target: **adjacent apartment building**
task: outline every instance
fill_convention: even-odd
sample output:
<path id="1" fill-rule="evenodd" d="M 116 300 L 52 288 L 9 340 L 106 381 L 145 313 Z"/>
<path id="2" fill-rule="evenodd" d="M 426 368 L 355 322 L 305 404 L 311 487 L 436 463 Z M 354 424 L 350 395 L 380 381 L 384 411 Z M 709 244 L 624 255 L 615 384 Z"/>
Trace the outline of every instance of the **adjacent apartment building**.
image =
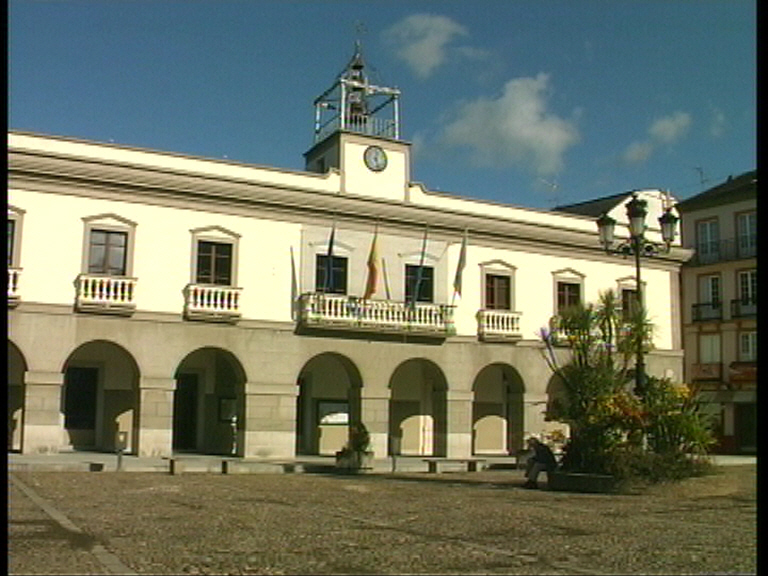
<path id="1" fill-rule="evenodd" d="M 757 389 L 757 171 L 749 171 L 677 204 L 682 218 L 682 243 L 695 251 L 695 255 L 682 269 L 683 330 L 686 380 L 700 389 L 708 410 L 714 415 L 718 423 L 719 451 L 726 453 L 756 453 Z"/>
<path id="2" fill-rule="evenodd" d="M 544 433 L 555 424 L 544 421 L 545 406 L 558 392 L 544 359 L 538 333 L 563 306 L 596 300 L 600 291 L 633 289 L 633 262 L 603 252 L 593 217 L 484 202 L 430 191 L 410 178 L 410 144 L 400 138 L 399 90 L 370 84 L 359 50 L 331 87 L 315 101 L 314 143 L 305 154 L 304 172 L 16 131 L 8 134 L 8 321 L 9 449 L 31 454 L 78 449 L 111 451 L 123 443 L 130 454 L 165 456 L 181 451 L 258 458 L 289 458 L 299 454 L 332 454 L 345 443 L 348 423 L 360 420 L 368 426 L 375 453 L 447 456 L 515 453 L 529 433 Z M 679 279 L 681 265 L 692 253 L 676 243 L 670 253 L 644 262 L 643 291 L 656 330 L 647 370 L 682 381 L 683 369 Z M 661 214 L 662 193 L 639 190 L 653 214 Z M 649 218 L 649 237 L 661 240 L 656 218 Z M 619 201 L 615 213 L 626 236 L 626 215 Z"/>

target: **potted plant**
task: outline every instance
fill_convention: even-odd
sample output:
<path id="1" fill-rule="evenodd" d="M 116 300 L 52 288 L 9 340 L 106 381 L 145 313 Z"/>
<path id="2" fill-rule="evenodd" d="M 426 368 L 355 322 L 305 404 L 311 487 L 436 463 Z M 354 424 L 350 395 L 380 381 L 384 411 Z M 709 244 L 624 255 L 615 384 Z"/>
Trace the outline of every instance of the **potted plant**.
<path id="1" fill-rule="evenodd" d="M 348 440 L 345 446 L 340 451 L 336 452 L 336 467 L 351 471 L 355 471 L 367 469 L 371 469 L 374 452 L 370 448 L 370 435 L 365 425 L 361 422 L 357 422 L 350 425 Z"/>

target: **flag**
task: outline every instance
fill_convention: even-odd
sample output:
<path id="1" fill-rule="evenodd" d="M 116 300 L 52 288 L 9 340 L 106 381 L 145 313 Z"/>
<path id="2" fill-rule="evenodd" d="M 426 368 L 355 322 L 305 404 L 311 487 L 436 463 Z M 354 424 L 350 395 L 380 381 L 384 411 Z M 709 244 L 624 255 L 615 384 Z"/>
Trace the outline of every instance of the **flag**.
<path id="1" fill-rule="evenodd" d="M 298 306 L 299 289 L 298 286 L 293 246 L 290 247 L 291 271 L 291 302 L 292 318 L 295 318 Z"/>
<path id="2" fill-rule="evenodd" d="M 462 280 L 463 270 L 466 264 L 466 255 L 468 239 L 468 233 L 466 229 L 465 232 L 461 247 L 454 283 L 454 292 L 459 294 L 461 297 L 462 285 Z"/>
<path id="3" fill-rule="evenodd" d="M 333 249 L 335 237 L 335 220 L 334 220 L 329 240 L 326 260 L 325 279 L 323 290 L 325 292 L 333 292 Z"/>
<path id="4" fill-rule="evenodd" d="M 376 291 L 378 279 L 378 254 L 377 247 L 378 225 L 375 230 L 371 246 L 367 263 L 368 269 L 368 276 L 363 299 L 369 299 Z"/>
<path id="5" fill-rule="evenodd" d="M 424 263 L 426 251 L 428 232 L 428 225 L 426 224 L 425 229 L 419 266 L 418 266 L 416 279 L 412 296 L 412 305 L 414 305 L 418 299 L 420 288 L 422 283 Z"/>

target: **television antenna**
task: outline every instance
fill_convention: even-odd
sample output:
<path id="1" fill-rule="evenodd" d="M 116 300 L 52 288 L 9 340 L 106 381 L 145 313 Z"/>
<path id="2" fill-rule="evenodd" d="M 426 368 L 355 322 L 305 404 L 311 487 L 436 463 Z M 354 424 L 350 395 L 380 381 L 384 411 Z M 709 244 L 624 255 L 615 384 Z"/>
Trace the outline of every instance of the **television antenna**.
<path id="1" fill-rule="evenodd" d="M 553 182 L 551 182 L 545 179 L 540 177 L 539 180 L 550 188 L 550 201 L 554 207 L 556 206 L 561 198 L 561 194 L 558 193 L 559 185 L 556 177 Z"/>
<path id="2" fill-rule="evenodd" d="M 709 180 L 705 177 L 704 172 L 702 167 L 698 166 L 693 168 L 699 173 L 701 186 L 703 189 L 705 185 Z"/>

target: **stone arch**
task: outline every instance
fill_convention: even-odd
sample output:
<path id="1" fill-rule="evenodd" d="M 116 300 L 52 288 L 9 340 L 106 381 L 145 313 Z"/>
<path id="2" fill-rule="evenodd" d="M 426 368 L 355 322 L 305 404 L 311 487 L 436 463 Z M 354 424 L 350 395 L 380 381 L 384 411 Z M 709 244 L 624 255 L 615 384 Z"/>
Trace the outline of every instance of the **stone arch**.
<path id="1" fill-rule="evenodd" d="M 24 375 L 27 370 L 27 363 L 21 351 L 12 341 L 8 340 L 8 422 L 8 450 L 18 452 L 22 451 L 23 439 L 23 428 L 25 397 Z"/>
<path id="2" fill-rule="evenodd" d="M 360 372 L 354 362 L 344 355 L 332 352 L 325 352 L 310 358 L 303 366 L 298 377 L 299 393 L 297 399 L 296 422 L 296 454 L 307 454 L 332 455 L 345 445 L 348 437 L 349 423 L 361 420 L 361 407 L 360 392 L 363 384 Z"/>
<path id="3" fill-rule="evenodd" d="M 240 360 L 230 351 L 212 346 L 205 346 L 191 351 L 179 362 L 174 375 L 176 382 L 174 394 L 172 429 L 172 449 L 176 452 L 223 455 L 243 455 L 246 416 L 245 409 L 245 391 L 246 373 Z"/>
<path id="4" fill-rule="evenodd" d="M 68 356 L 62 368 L 64 379 L 59 409 L 64 416 L 64 445 L 76 450 L 80 449 L 115 452 L 118 432 L 124 433 L 126 443 L 125 453 L 136 453 L 138 445 L 139 419 L 139 367 L 133 355 L 120 345 L 110 341 L 101 339 L 82 343 Z"/>
<path id="5" fill-rule="evenodd" d="M 514 454 L 524 446 L 524 400 L 525 387 L 521 375 L 513 366 L 503 363 L 494 363 L 486 366 L 479 371 L 473 382 L 472 431 L 472 454 Z"/>
<path id="6" fill-rule="evenodd" d="M 430 360 L 419 358 L 413 358 L 403 362 L 393 371 L 389 385 L 391 392 L 389 407 L 389 422 L 390 452 L 407 455 L 442 456 L 447 455 L 447 380 L 439 366 Z"/>

